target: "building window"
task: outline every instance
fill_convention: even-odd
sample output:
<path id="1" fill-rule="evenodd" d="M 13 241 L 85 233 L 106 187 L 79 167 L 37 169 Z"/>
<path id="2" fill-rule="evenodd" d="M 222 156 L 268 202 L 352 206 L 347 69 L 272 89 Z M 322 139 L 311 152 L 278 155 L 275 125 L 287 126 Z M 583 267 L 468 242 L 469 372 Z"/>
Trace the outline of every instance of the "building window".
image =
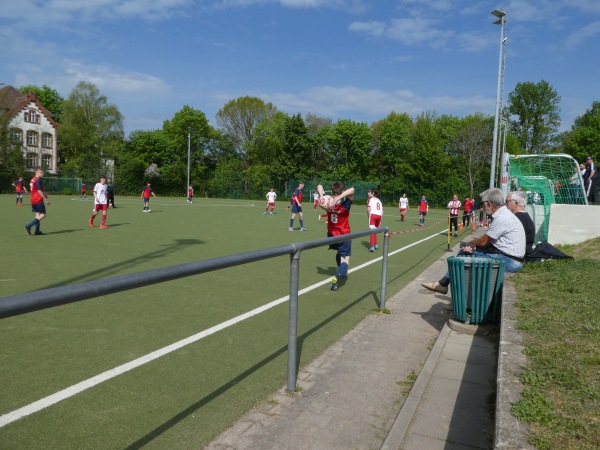
<path id="1" fill-rule="evenodd" d="M 38 138 L 38 133 L 34 131 L 27 131 L 27 145 L 30 146 L 37 146 Z"/>
<path id="2" fill-rule="evenodd" d="M 53 136 L 49 133 L 43 133 L 42 136 L 42 147 L 47 148 L 52 148 Z"/>
<path id="3" fill-rule="evenodd" d="M 37 154 L 33 153 L 29 153 L 27 156 L 27 163 L 28 167 L 32 168 L 37 166 Z"/>
<path id="4" fill-rule="evenodd" d="M 51 155 L 44 154 L 43 156 L 42 154 L 42 166 L 47 169 L 50 170 L 52 170 L 52 164 L 51 166 L 52 160 Z"/>
<path id="5" fill-rule="evenodd" d="M 36 123 L 40 124 L 40 116 L 37 112 L 36 110 L 30 110 L 25 112 L 24 116 L 24 120 L 25 122 Z"/>
<path id="6" fill-rule="evenodd" d="M 12 143 L 17 144 L 21 144 L 22 142 L 22 131 L 19 129 L 11 129 L 10 134 L 10 139 Z"/>

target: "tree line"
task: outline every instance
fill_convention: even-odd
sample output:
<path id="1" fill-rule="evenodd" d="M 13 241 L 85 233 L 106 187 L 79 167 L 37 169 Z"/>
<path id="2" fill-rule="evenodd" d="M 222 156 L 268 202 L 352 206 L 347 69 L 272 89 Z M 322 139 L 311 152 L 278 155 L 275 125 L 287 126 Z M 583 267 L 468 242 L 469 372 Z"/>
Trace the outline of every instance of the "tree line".
<path id="1" fill-rule="evenodd" d="M 186 104 L 157 130 L 135 130 L 125 138 L 122 113 L 92 83 L 81 81 L 65 100 L 51 87 L 30 85 L 18 89 L 24 93 L 32 91 L 37 94 L 41 104 L 53 114 L 58 124 L 59 176 L 83 178 L 88 184 L 96 181 L 101 173 L 108 173 L 107 160 L 114 160 L 115 190 L 121 194 L 138 194 L 144 182 L 149 181 L 161 195 L 186 195 L 189 151 L 189 179 L 197 196 L 261 199 L 272 186 L 280 195 L 289 193 L 289 180 L 341 180 L 366 182 L 377 188 L 385 201 L 395 201 L 403 193 L 416 198 L 423 194 L 446 202 L 453 192 L 472 197 L 489 186 L 494 118 L 477 112 L 464 117 L 424 112 L 415 117 L 395 112 L 371 124 L 344 119 L 335 121 L 315 114 L 287 114 L 278 110 L 276 106 L 259 98 L 246 96 L 231 100 L 220 109 L 216 116 L 217 127 L 211 126 L 202 111 Z M 501 122 L 507 129 L 498 143 L 512 154 L 537 153 L 569 153 L 581 162 L 589 154 L 593 155 L 600 140 L 600 102 L 593 102 L 592 107 L 576 119 L 570 130 L 560 134 L 559 96 L 549 83 L 543 81 L 519 83 L 509 95 Z M 18 175 L 25 173 L 25 162 L 10 141 L 7 118 L 3 116 L 0 125 L 0 186 L 6 190 Z"/>

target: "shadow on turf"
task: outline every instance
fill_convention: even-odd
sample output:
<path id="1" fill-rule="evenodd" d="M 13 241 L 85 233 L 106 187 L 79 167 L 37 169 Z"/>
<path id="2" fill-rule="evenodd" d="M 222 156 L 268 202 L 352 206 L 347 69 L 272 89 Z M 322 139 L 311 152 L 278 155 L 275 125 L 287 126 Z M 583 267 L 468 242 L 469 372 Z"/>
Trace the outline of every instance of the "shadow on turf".
<path id="1" fill-rule="evenodd" d="M 193 245 L 200 245 L 205 243 L 205 241 L 194 239 L 176 239 L 173 244 L 164 245 L 158 250 L 131 258 L 120 263 L 98 268 L 91 272 L 86 273 L 70 279 L 65 280 L 59 283 L 53 284 L 40 289 L 46 289 L 85 282 L 102 278 L 107 278 L 107 283 L 111 279 L 107 277 L 122 275 L 124 270 L 137 266 L 141 263 L 153 259 L 161 258 L 168 254 Z M 79 230 L 66 230 L 64 231 L 45 233 L 48 234 L 55 234 L 68 232 L 81 231 Z"/>
<path id="2" fill-rule="evenodd" d="M 182 411 L 172 418 L 128 446 L 126 450 L 142 449 L 145 446 L 204 406 L 238 384 L 250 375 L 280 356 L 286 352 L 288 347 L 284 346 L 279 349 L 253 366 L 223 385 L 219 388 Z M 298 337 L 298 350 L 296 367 L 300 367 L 302 346 L 305 339 L 315 332 L 367 298 L 372 297 L 376 307 L 378 303 L 378 298 L 375 291 L 371 291 L 366 293 L 351 303 L 347 304 L 340 310 Z"/>

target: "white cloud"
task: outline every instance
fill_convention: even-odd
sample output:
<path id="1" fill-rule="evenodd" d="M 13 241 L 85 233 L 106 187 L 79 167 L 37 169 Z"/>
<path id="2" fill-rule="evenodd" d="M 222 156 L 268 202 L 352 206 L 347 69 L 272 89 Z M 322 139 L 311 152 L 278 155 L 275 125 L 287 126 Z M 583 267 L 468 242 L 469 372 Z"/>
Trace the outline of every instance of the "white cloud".
<path id="1" fill-rule="evenodd" d="M 583 42 L 593 38 L 600 33 L 600 21 L 597 21 L 577 30 L 569 35 L 566 41 L 566 45 L 571 48 L 577 46 Z"/>

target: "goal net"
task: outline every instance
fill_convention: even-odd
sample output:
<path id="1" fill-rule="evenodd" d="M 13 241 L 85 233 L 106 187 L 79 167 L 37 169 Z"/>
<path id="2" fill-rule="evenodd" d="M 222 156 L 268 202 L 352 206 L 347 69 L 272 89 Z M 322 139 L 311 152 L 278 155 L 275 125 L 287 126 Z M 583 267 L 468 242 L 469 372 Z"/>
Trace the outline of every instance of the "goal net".
<path id="1" fill-rule="evenodd" d="M 509 181 L 508 191 L 521 190 L 527 192 L 527 211 L 531 217 L 536 227 L 536 237 L 535 242 L 547 241 L 551 204 L 564 204 L 587 205 L 585 190 L 577 161 L 572 156 L 565 154 L 538 154 L 534 155 L 508 155 L 507 161 Z"/>
<path id="2" fill-rule="evenodd" d="M 51 177 L 43 177 L 44 191 L 50 193 L 69 195 L 79 194 L 82 183 L 82 178 L 73 178 Z"/>

